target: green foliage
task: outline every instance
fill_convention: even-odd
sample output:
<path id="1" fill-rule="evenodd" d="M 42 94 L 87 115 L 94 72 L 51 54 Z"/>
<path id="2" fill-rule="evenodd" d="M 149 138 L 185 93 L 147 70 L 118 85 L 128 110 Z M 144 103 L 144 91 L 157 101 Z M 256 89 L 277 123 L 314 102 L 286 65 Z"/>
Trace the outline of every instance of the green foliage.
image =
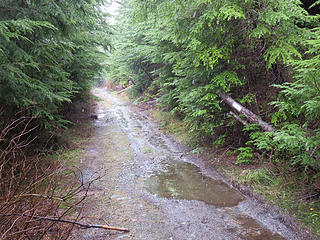
<path id="1" fill-rule="evenodd" d="M 46 128 L 56 125 L 63 126 L 65 122 L 60 116 L 63 107 L 77 97 L 82 95 L 90 89 L 90 83 L 98 78 L 102 74 L 104 57 L 103 51 L 98 49 L 99 46 L 108 46 L 107 40 L 109 28 L 106 22 L 106 16 L 98 9 L 104 1 L 59 1 L 47 0 L 15 1 L 5 0 L 0 2 L 0 99 L 3 117 L 8 118 L 20 109 L 27 108 L 30 114 L 37 117 L 41 126 Z"/>
<path id="2" fill-rule="evenodd" d="M 238 152 L 240 153 L 238 154 L 236 164 L 250 164 L 252 161 L 254 156 L 253 151 L 251 147 L 241 147 L 237 149 L 237 153 Z"/>
<path id="3" fill-rule="evenodd" d="M 320 165 L 320 155 L 319 151 L 320 145 L 320 131 L 319 127 L 320 105 L 320 81 L 319 77 L 320 61 L 319 55 L 320 47 L 319 28 L 314 28 L 309 39 L 306 40 L 307 50 L 305 59 L 291 60 L 290 63 L 294 68 L 293 74 L 295 78 L 295 82 L 290 82 L 275 86 L 280 89 L 280 98 L 272 104 L 277 107 L 278 111 L 273 116 L 272 120 L 275 125 L 282 127 L 275 133 L 259 137 L 256 141 L 259 148 L 272 149 L 278 158 L 288 161 L 293 165 L 298 166 L 302 166 L 304 170 L 311 169 L 319 169 Z"/>
<path id="4" fill-rule="evenodd" d="M 114 41 L 115 47 L 109 62 L 109 78 L 115 81 L 127 85 L 129 80 L 135 82 L 132 93 L 136 95 L 141 94 L 152 84 L 161 96 L 160 101 L 163 108 L 184 119 L 190 130 L 200 138 L 208 139 L 219 132 L 224 135 L 226 131 L 218 130 L 231 128 L 233 123 L 228 116 L 230 108 L 220 100 L 217 91 L 228 93 L 245 105 L 255 104 L 266 119 L 272 117 L 272 122 L 277 131 L 273 133 L 262 133 L 258 126 L 246 126 L 245 130 L 251 139 L 246 147 L 240 148 L 238 163 L 248 163 L 252 162 L 254 147 L 269 154 L 282 161 L 289 161 L 291 165 L 306 168 L 319 168 L 319 143 L 320 87 L 319 78 L 320 60 L 319 56 L 320 42 L 319 16 L 312 16 L 303 8 L 299 0 L 244 1 L 234 0 L 223 1 L 197 0 L 158 0 L 125 0 L 120 13 Z M 280 91 L 279 98 L 266 110 L 266 103 L 259 105 L 259 100 L 264 102 L 269 90 L 275 95 L 274 87 Z M 272 73 L 279 70 L 279 65 L 287 67 L 281 74 L 278 72 L 279 79 L 260 79 L 264 72 Z M 262 86 L 266 89 L 255 92 L 255 86 Z"/>
<path id="5" fill-rule="evenodd" d="M 247 103 L 249 104 L 254 102 L 256 98 L 255 94 L 249 93 L 247 94 L 240 99 L 239 102 L 242 104 Z"/>
<path id="6" fill-rule="evenodd" d="M 261 169 L 252 170 L 248 170 L 248 171 L 240 180 L 243 182 L 251 184 L 267 185 L 273 182 L 272 176 L 268 170 L 264 168 L 259 168 Z"/>
<path id="7" fill-rule="evenodd" d="M 320 154 L 318 150 L 319 148 L 320 135 L 318 129 L 315 133 L 308 132 L 303 128 L 295 124 L 287 124 L 280 130 L 273 133 L 260 133 L 255 135 L 254 143 L 259 149 L 263 150 L 272 151 L 276 159 L 282 159 L 290 162 L 291 166 L 303 166 L 306 170 L 309 168 L 319 168 L 320 164 L 319 160 Z"/>
<path id="8" fill-rule="evenodd" d="M 224 135 L 220 135 L 214 142 L 215 146 L 219 146 L 217 147 L 222 146 L 225 144 L 226 138 L 226 134 L 222 134 Z"/>

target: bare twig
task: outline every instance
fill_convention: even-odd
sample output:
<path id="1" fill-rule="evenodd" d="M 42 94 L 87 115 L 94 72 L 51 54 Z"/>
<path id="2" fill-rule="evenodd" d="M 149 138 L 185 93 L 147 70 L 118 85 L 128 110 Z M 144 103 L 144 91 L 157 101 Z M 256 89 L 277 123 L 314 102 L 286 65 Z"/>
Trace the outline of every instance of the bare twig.
<path id="1" fill-rule="evenodd" d="M 31 196 L 43 198 L 52 199 L 57 200 L 64 201 L 66 200 L 58 196 L 43 195 L 39 194 L 19 194 L 21 195 L 17 195 L 13 197 L 16 198 L 29 197 Z M 0 200 L 2 200 L 5 198 L 0 198 Z"/>
<path id="2" fill-rule="evenodd" d="M 316 198 L 320 196 L 320 192 L 318 192 L 318 193 L 310 195 L 307 196 L 300 199 L 301 200 L 306 200 L 306 201 L 311 199 Z"/>
<path id="3" fill-rule="evenodd" d="M 89 228 L 93 228 L 109 230 L 113 230 L 118 231 L 127 232 L 131 231 L 129 229 L 116 227 L 105 225 L 87 224 L 82 223 L 70 220 L 60 219 L 61 218 L 47 217 L 35 216 L 19 214 L 0 214 L 2 216 L 18 216 L 22 217 L 33 218 L 39 220 L 43 220 L 57 222 L 71 224 L 76 225 L 82 228 L 88 229 Z"/>
<path id="4" fill-rule="evenodd" d="M 36 135 L 35 131 L 38 125 L 35 117 L 30 117 L 25 111 L 21 110 L 14 118 L 6 120 L 0 127 L 0 239 L 6 240 L 13 239 L 42 239 L 46 237 L 59 240 L 66 240 L 75 226 L 86 228 L 99 228 L 113 230 L 119 229 L 105 225 L 91 225 L 78 222 L 82 217 L 82 211 L 75 208 L 84 201 L 88 194 L 89 189 L 92 183 L 101 177 L 98 177 L 85 183 L 80 169 L 66 169 L 56 162 L 48 161 L 46 157 L 41 155 L 27 157 L 26 151 L 32 147 L 32 143 L 35 139 Z M 77 211 L 77 215 L 73 217 L 72 221 L 65 219 L 68 214 L 73 211 Z M 62 211 L 61 204 L 66 208 Z"/>

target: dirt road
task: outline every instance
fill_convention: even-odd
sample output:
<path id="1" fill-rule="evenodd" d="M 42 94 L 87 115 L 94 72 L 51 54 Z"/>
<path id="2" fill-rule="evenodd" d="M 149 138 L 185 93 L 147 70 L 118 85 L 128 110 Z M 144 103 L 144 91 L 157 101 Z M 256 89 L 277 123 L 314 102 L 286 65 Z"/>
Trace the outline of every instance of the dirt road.
<path id="1" fill-rule="evenodd" d="M 128 103 L 123 102 L 103 89 L 95 89 L 94 93 L 103 100 L 98 103 L 98 119 L 94 122 L 95 132 L 86 149 L 86 153 L 81 160 L 81 167 L 85 181 L 89 181 L 97 176 L 104 176 L 94 183 L 90 189 L 88 198 L 82 207 L 84 216 L 91 216 L 85 220 L 93 223 L 106 224 L 130 229 L 130 233 L 122 233 L 91 229 L 75 231 L 71 239 L 88 239 L 92 240 L 107 239 L 172 240 L 235 240 L 239 239 L 260 240 L 280 240 L 285 239 L 296 240 L 300 239 L 299 234 L 284 226 L 279 215 L 268 210 L 231 187 L 212 169 L 207 166 L 199 159 L 184 147 L 178 144 L 171 138 L 160 132 L 157 126 L 145 115 L 132 111 Z"/>

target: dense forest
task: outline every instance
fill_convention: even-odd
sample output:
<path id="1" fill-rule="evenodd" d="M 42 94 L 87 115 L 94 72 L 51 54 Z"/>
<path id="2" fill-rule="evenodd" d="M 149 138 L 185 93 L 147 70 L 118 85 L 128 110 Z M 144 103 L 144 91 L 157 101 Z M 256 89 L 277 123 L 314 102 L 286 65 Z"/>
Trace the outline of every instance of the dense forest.
<path id="1" fill-rule="evenodd" d="M 9 1 L 1 1 L 0 27 L 1 81 L 0 93 L 2 118 L 9 119 L 18 112 L 25 111 L 26 115 L 36 117 L 41 127 L 46 128 L 64 125 L 61 116 L 65 104 L 75 98 L 80 97 L 90 89 L 90 83 L 101 76 L 103 68 L 103 52 L 98 50 L 97 46 L 107 47 L 110 28 L 106 24 L 106 15 L 97 7 L 104 1 Z"/>
<path id="2" fill-rule="evenodd" d="M 118 18 L 117 31 L 113 39 L 114 49 L 110 57 L 108 78 L 118 83 L 126 85 L 134 84 L 130 91 L 134 97 L 144 93 L 157 99 L 162 108 L 176 115 L 185 122 L 190 130 L 199 140 L 217 145 L 233 145 L 239 150 L 237 164 L 247 164 L 252 162 L 256 152 L 266 161 L 286 163 L 293 169 L 301 172 L 316 189 L 320 190 L 320 153 L 319 149 L 320 139 L 320 88 L 319 69 L 320 65 L 319 52 L 320 43 L 319 12 L 319 1 L 284 1 L 274 0 L 270 1 L 232 0 L 225 1 L 197 0 L 154 1 L 124 0 Z"/>
<path id="3" fill-rule="evenodd" d="M 114 25 L 108 22 L 108 15 L 104 9 L 108 1 L 98 0 L 0 0 L 0 197 L 0 239 L 13 239 L 28 231 L 29 239 L 48 234 L 51 224 L 35 228 L 20 217 L 47 216 L 60 206 L 54 199 L 39 199 L 39 190 L 48 195 L 55 195 L 61 178 L 60 171 L 56 171 L 56 163 L 42 160 L 57 139 L 57 131 L 72 124 L 67 116 L 76 100 L 87 101 L 91 87 L 104 79 L 129 88 L 128 93 L 135 98 L 144 95 L 155 101 L 163 111 L 168 111 L 185 123 L 197 143 L 218 147 L 233 146 L 237 153 L 236 164 L 251 165 L 258 160 L 298 174 L 299 180 L 310 186 L 313 195 L 319 197 L 320 189 L 320 0 L 312 0 L 122 0 L 118 2 L 121 6 Z M 73 199 L 75 192 L 73 185 L 61 200 Z M 72 205 L 62 215 L 67 214 Z"/>

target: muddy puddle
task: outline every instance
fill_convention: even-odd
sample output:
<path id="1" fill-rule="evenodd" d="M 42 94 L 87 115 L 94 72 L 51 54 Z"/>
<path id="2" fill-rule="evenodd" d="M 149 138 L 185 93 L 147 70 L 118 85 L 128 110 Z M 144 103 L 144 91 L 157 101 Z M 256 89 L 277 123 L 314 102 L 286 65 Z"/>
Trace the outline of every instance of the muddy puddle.
<path id="1" fill-rule="evenodd" d="M 176 162 L 176 163 L 168 166 L 166 171 L 157 173 L 150 177 L 146 182 L 146 188 L 150 193 L 154 194 L 158 197 L 161 197 L 169 199 L 176 199 L 195 200 L 205 202 L 206 204 L 213 205 L 217 207 L 232 207 L 238 205 L 238 203 L 244 199 L 239 192 L 231 188 L 225 183 L 220 180 L 214 180 L 201 172 L 200 168 L 193 164 L 185 162 Z"/>

